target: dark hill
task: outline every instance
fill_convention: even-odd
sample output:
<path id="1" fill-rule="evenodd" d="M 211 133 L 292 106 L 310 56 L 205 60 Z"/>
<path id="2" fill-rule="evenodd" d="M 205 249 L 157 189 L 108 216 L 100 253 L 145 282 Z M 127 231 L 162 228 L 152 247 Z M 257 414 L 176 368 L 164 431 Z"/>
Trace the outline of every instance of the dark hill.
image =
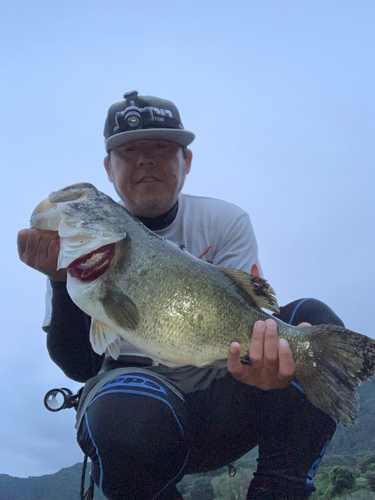
<path id="1" fill-rule="evenodd" d="M 22 478 L 12 477 L 8 475 L 0 474 L 0 500 L 78 500 L 79 498 L 82 464 L 77 464 L 69 468 L 65 468 L 54 474 L 37 477 Z M 105 500 L 105 497 L 101 494 L 99 490 L 95 490 L 95 500 Z"/>

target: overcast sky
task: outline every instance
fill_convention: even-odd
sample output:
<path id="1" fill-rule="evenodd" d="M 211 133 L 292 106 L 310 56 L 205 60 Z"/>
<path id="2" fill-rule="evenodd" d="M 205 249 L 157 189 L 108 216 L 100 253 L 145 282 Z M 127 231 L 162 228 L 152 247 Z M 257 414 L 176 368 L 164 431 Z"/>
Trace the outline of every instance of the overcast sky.
<path id="1" fill-rule="evenodd" d="M 258 241 L 260 258 L 265 276 L 275 289 L 280 305 L 301 297 L 316 297 L 328 303 L 350 328 L 375 338 L 373 321 L 374 287 L 375 206 L 374 199 L 375 108 L 374 89 L 375 3 L 371 0 L 251 0 L 225 1 L 125 0 L 3 1 L 1 9 L 1 239 L 0 436 L 0 472 L 21 477 L 49 474 L 82 460 L 82 454 L 75 442 L 74 409 L 55 414 L 45 411 L 42 397 L 52 387 L 81 387 L 64 376 L 48 357 L 41 325 L 44 312 L 45 278 L 19 262 L 16 250 L 16 231 L 27 226 L 32 209 L 51 192 L 76 182 L 88 181 L 116 198 L 102 165 L 104 150 L 102 131 L 108 106 L 122 99 L 123 92 L 137 89 L 141 95 L 154 95 L 172 100 L 178 106 L 185 128 L 195 133 L 193 166 L 183 192 L 225 199 L 238 205 L 250 213 Z"/>

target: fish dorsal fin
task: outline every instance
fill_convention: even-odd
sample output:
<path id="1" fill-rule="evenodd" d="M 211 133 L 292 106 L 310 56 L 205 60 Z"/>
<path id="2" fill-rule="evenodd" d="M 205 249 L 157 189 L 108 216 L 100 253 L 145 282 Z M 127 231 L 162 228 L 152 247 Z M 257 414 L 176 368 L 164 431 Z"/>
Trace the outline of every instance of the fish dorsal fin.
<path id="1" fill-rule="evenodd" d="M 109 345 L 110 346 L 118 340 L 118 334 L 116 333 L 106 325 L 98 320 L 92 319 L 90 330 L 90 341 L 93 349 L 96 353 L 100 355 L 104 353 Z"/>
<path id="2" fill-rule="evenodd" d="M 102 286 L 102 290 L 104 294 L 101 300 L 104 311 L 110 320 L 117 325 L 125 330 L 134 330 L 137 328 L 140 318 L 138 310 L 136 306 L 132 300 L 118 288 L 115 286 L 105 282 Z"/>
<path id="3" fill-rule="evenodd" d="M 257 276 L 249 274 L 242 270 L 227 268 L 221 268 L 220 270 L 233 281 L 236 286 L 251 306 L 261 309 L 264 308 L 276 313 L 278 313 L 279 309 L 273 288 L 269 284 L 266 280 Z"/>

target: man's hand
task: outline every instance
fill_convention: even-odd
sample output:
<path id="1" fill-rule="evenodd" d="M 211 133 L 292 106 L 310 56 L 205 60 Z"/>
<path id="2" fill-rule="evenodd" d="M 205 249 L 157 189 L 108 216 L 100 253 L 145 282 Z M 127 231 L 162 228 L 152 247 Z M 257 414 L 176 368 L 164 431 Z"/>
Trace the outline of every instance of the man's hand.
<path id="1" fill-rule="evenodd" d="M 249 355 L 252 362 L 252 366 L 242 364 L 240 360 L 240 344 L 234 342 L 230 345 L 227 364 L 228 370 L 233 377 L 246 384 L 255 386 L 263 390 L 280 389 L 287 387 L 293 380 L 295 373 L 295 365 L 291 351 L 288 342 L 284 339 L 279 339 L 277 335 L 277 325 L 274 320 L 269 319 L 264 322 L 259 320 L 255 323 L 249 349 Z"/>
<path id="2" fill-rule="evenodd" d="M 24 263 L 48 276 L 51 280 L 58 281 L 66 281 L 66 269 L 57 270 L 57 262 L 59 251 L 59 237 L 57 231 L 51 231 L 35 229 L 24 229 L 18 232 L 17 240 L 18 250 L 20 260 Z"/>

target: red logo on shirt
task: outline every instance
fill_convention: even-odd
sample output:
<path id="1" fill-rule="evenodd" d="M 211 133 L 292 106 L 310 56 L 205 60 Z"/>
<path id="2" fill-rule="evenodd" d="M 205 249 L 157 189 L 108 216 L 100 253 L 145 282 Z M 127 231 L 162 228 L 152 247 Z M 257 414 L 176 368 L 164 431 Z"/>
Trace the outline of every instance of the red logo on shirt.
<path id="1" fill-rule="evenodd" d="M 209 252 L 212 247 L 210 246 L 197 258 L 201 259 Z M 213 262 L 209 260 L 205 261 L 212 264 Z"/>

